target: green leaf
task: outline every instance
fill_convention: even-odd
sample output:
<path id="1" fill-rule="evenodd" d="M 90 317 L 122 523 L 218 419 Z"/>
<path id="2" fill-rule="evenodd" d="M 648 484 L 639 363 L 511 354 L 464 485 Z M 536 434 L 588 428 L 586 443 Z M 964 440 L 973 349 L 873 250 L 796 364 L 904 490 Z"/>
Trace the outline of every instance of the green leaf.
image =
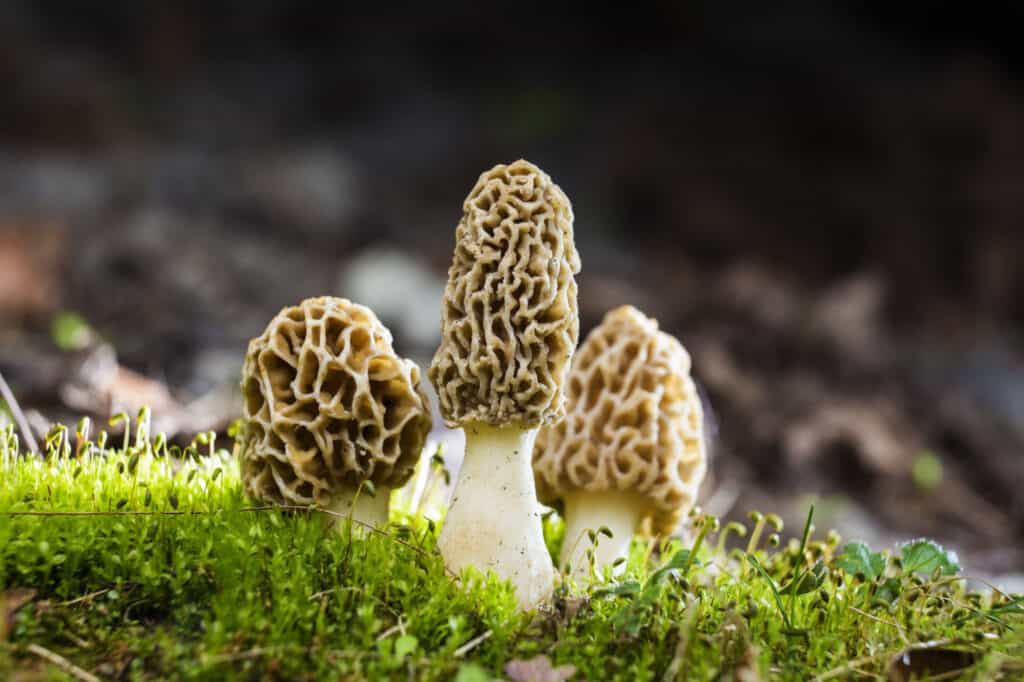
<path id="1" fill-rule="evenodd" d="M 455 682 L 491 682 L 491 677 L 480 665 L 473 663 L 468 663 L 461 666 L 455 678 Z"/>
<path id="2" fill-rule="evenodd" d="M 1024 613 L 1024 597 L 1016 597 L 1007 603 L 993 608 L 990 610 L 994 613 Z"/>
<path id="3" fill-rule="evenodd" d="M 780 592 L 795 595 L 801 595 L 809 593 L 818 589 L 824 581 L 826 573 L 826 569 L 823 561 L 819 559 L 810 570 L 803 573 L 797 577 L 795 586 L 792 581 L 780 589 Z"/>
<path id="4" fill-rule="evenodd" d="M 946 550 L 936 542 L 926 539 L 919 539 L 908 542 L 901 547 L 901 556 L 903 571 L 907 573 L 915 573 L 930 574 L 938 568 L 943 575 L 954 575 L 960 571 L 960 566 L 955 552 Z"/>
<path id="5" fill-rule="evenodd" d="M 835 559 L 833 563 L 850 575 L 862 574 L 869 580 L 873 580 L 883 574 L 886 564 L 886 558 L 880 553 L 872 553 L 866 544 L 858 542 L 847 543 L 844 548 L 844 552 Z"/>
<path id="6" fill-rule="evenodd" d="M 395 655 L 399 658 L 403 658 L 412 653 L 418 648 L 419 643 L 417 637 L 410 635 L 404 635 L 395 640 L 394 651 Z"/>
<path id="7" fill-rule="evenodd" d="M 665 565 L 652 573 L 648 579 L 648 585 L 659 585 L 672 572 L 686 569 L 689 566 L 699 566 L 700 562 L 695 557 L 691 559 L 691 551 L 684 548 L 675 553 Z"/>
<path id="8" fill-rule="evenodd" d="M 634 580 L 629 580 L 612 586 L 599 589 L 594 592 L 594 597 L 613 595 L 630 595 L 638 593 L 641 588 L 640 584 Z"/>
<path id="9" fill-rule="evenodd" d="M 753 554 L 747 554 L 746 557 L 748 561 L 755 569 L 766 581 L 773 594 L 774 600 L 787 629 L 792 629 L 791 623 L 782 603 L 781 596 L 775 580 L 771 577 Z"/>
<path id="10" fill-rule="evenodd" d="M 880 604 L 886 606 L 891 605 L 899 596 L 902 591 L 902 582 L 897 578 L 888 578 L 879 586 L 871 600 L 873 604 Z"/>

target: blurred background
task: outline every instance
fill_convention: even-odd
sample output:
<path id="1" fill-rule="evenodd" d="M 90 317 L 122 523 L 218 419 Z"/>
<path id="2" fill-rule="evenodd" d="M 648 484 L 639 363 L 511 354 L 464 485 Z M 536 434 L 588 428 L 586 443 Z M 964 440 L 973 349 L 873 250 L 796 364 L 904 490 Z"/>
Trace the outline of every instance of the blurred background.
<path id="1" fill-rule="evenodd" d="M 915 10 L 880 2 L 662 2 L 645 9 L 588 5 L 585 13 L 549 5 L 468 3 L 448 10 L 421 4 L 395 14 L 302 1 L 101 3 L 7 0 L 0 7 L 0 368 L 39 434 L 54 421 L 152 406 L 158 426 L 187 441 L 197 430 L 223 429 L 241 411 L 236 384 L 244 347 L 279 309 L 311 295 L 340 294 L 371 306 L 393 330 L 399 352 L 426 364 L 437 344 L 440 297 L 462 200 L 483 169 L 525 156 L 549 172 L 574 202 L 584 332 L 611 307 L 631 302 L 679 337 L 690 351 L 717 425 L 704 508 L 736 519 L 752 508 L 782 512 L 795 533 L 811 500 L 817 500 L 817 527 L 836 526 L 846 538 L 886 544 L 925 533 L 956 547 L 971 574 L 1009 576 L 1024 572 L 1024 93 L 1020 3 Z"/>

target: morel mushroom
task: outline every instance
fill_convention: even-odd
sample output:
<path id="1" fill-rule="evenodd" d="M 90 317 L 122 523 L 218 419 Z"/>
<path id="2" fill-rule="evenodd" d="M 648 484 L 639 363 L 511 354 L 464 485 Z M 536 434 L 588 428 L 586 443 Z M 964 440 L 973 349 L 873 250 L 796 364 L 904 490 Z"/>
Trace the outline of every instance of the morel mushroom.
<path id="1" fill-rule="evenodd" d="M 484 172 L 463 204 L 463 216 L 456 230 L 456 246 L 443 301 L 441 342 L 428 373 L 438 393 L 442 415 L 450 427 L 464 427 L 467 447 L 449 512 L 438 545 L 448 567 L 457 572 L 470 565 L 512 581 L 521 607 L 530 609 L 548 597 L 553 589 L 554 573 L 544 540 L 531 467 L 532 450 L 538 427 L 561 419 L 564 413 L 563 385 L 578 338 L 577 288 L 574 275 L 581 269 L 572 234 L 573 215 L 570 201 L 546 173 L 522 160 Z"/>
<path id="2" fill-rule="evenodd" d="M 573 576 L 584 579 L 590 573 L 586 553 L 591 547 L 589 532 L 608 527 L 613 538 L 597 534 L 593 561 L 598 572 L 627 555 L 633 534 L 643 526 L 656 536 L 672 534 L 682 514 L 692 507 L 707 467 L 701 401 L 690 373 L 690 356 L 675 338 L 658 330 L 658 323 L 628 305 L 609 312 L 600 325 L 589 334 L 576 354 L 568 382 L 568 414 L 562 422 L 541 430 L 532 460 L 540 499 L 549 504 L 562 500 L 566 527 L 560 565 L 571 564 Z"/>
<path id="3" fill-rule="evenodd" d="M 270 323 L 263 334 L 250 342 L 243 369 L 244 427 L 236 446 L 246 491 L 256 499 L 284 505 L 317 506 L 352 518 L 363 525 L 380 526 L 388 522 L 390 491 L 410 479 L 432 424 L 428 402 L 420 386 L 420 370 L 416 364 L 394 354 L 391 334 L 369 309 L 338 297 L 310 298 L 296 306 L 283 309 Z"/>

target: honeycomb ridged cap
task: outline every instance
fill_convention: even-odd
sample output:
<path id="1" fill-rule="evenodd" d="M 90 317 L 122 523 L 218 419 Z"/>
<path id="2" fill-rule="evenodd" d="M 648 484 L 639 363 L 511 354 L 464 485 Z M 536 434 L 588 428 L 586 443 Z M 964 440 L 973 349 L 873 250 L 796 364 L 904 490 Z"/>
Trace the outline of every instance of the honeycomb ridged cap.
<path id="1" fill-rule="evenodd" d="M 599 325 L 587 337 L 574 357 L 567 388 L 568 410 L 564 421 L 540 430 L 534 451 L 533 464 L 539 499 L 549 504 L 574 490 L 601 492 L 620 490 L 638 494 L 650 503 L 645 515 L 655 535 L 671 534 L 682 515 L 692 507 L 707 467 L 701 399 L 690 375 L 690 357 L 678 340 L 658 329 L 657 322 L 628 305 L 610 311 Z"/>
<path id="2" fill-rule="evenodd" d="M 271 320 L 263 334 L 250 342 L 243 367 L 244 427 L 236 446 L 245 488 L 252 497 L 282 504 L 325 505 L 340 491 L 353 490 L 365 481 L 394 488 L 410 478 L 432 425 L 428 401 L 421 388 L 419 366 L 394 354 L 391 335 L 370 309 L 338 297 L 309 298 L 296 306 L 285 308 Z"/>
<path id="3" fill-rule="evenodd" d="M 475 420 L 496 426 L 513 423 L 533 427 L 556 421 L 564 415 L 563 386 L 579 334 L 576 275 L 581 267 L 573 239 L 573 212 L 568 198 L 546 173 L 527 161 L 520 160 L 508 165 L 499 165 L 483 173 L 464 202 L 462 218 L 456 229 L 456 246 L 443 301 L 440 345 L 428 372 L 438 393 L 442 417 L 453 428 Z"/>

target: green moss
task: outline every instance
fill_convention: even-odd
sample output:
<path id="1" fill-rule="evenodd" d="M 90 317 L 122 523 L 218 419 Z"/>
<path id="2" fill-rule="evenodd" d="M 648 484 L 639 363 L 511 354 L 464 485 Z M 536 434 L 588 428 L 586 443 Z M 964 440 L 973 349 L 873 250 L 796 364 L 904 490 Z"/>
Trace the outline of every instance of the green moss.
<path id="1" fill-rule="evenodd" d="M 0 679 L 48 665 L 28 650 L 39 645 L 103 677 L 135 679 L 483 679 L 503 676 L 507 662 L 545 654 L 553 665 L 573 664 L 578 678 L 636 680 L 731 678 L 742 670 L 757 670 L 762 677 L 801 680 L 832 671 L 840 680 L 855 672 L 885 674 L 896 653 L 925 644 L 910 660 L 928 662 L 927 654 L 952 649 L 968 653 L 968 675 L 987 680 L 1024 673 L 1024 607 L 1018 596 L 969 593 L 951 557 L 932 543 L 913 543 L 889 556 L 855 544 L 840 547 L 838 536 L 795 538 L 783 550 L 766 549 L 768 528 L 752 552 L 725 549 L 713 519 L 695 518 L 696 530 L 705 534 L 698 550 L 674 541 L 655 546 L 635 542 L 625 575 L 574 595 L 563 585 L 553 606 L 538 614 L 519 614 L 508 585 L 470 573 L 455 583 L 435 551 L 436 526 L 416 510 L 401 510 L 387 533 L 325 531 L 323 515 L 254 508 L 243 496 L 233 458 L 209 442 L 187 449 L 185 459 L 148 440 L 145 418 L 134 443 L 104 451 L 71 434 L 52 434 L 47 461 L 16 454 L 10 429 L 0 434 L 0 595 L 27 588 L 37 591 L 33 601 L 17 611 L 8 630 L 0 623 Z M 544 523 L 552 551 L 561 540 L 561 522 L 552 514 Z"/>

